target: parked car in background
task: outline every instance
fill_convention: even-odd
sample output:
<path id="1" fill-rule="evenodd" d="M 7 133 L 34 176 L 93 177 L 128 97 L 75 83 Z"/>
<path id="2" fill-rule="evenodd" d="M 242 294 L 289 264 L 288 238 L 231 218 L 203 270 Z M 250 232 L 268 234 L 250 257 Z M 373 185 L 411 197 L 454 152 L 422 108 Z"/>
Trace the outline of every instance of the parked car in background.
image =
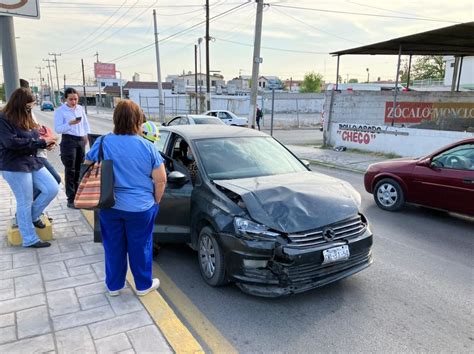
<path id="1" fill-rule="evenodd" d="M 204 115 L 213 116 L 218 118 L 222 120 L 225 124 L 235 126 L 247 127 L 248 125 L 248 118 L 243 117 L 239 117 L 232 112 L 227 110 L 211 110 L 206 112 L 205 111 Z"/>
<path id="2" fill-rule="evenodd" d="M 216 118 L 205 115 L 194 115 L 189 114 L 185 115 L 176 116 L 166 123 L 162 124 L 166 126 L 183 125 L 196 125 L 207 124 L 222 125 L 226 125 L 221 120 Z"/>
<path id="3" fill-rule="evenodd" d="M 52 102 L 48 101 L 44 101 L 42 102 L 40 107 L 41 111 L 50 110 L 50 111 L 54 111 L 54 106 Z"/>
<path id="4" fill-rule="evenodd" d="M 347 182 L 312 171 L 281 144 L 267 134 L 251 129 L 216 125 L 214 130 L 202 125 L 181 125 L 160 128 L 160 145 L 166 164 L 168 180 L 154 231 L 154 243 L 188 243 L 197 253 L 197 265 L 205 282 L 214 287 L 233 281 L 245 292 L 260 296 L 272 297 L 302 292 L 334 282 L 354 274 L 369 266 L 372 261 L 372 234 L 366 218 L 359 210 L 361 200 L 358 192 Z M 97 222 L 94 233 L 101 232 Z"/>
<path id="5" fill-rule="evenodd" d="M 365 190 L 373 195 L 376 203 L 380 208 L 390 211 L 396 211 L 401 209 L 405 203 L 412 203 L 438 209 L 470 215 L 474 215 L 474 138 L 469 138 L 444 147 L 425 157 L 397 159 L 370 165 L 367 170 L 364 177 Z"/>

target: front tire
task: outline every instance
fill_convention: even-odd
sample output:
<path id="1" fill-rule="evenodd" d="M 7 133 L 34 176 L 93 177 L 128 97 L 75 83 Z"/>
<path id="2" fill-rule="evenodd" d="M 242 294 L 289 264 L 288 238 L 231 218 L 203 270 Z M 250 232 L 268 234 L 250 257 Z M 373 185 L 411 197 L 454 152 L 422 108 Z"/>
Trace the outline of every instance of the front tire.
<path id="1" fill-rule="evenodd" d="M 214 235 L 215 231 L 209 226 L 204 226 L 199 233 L 198 246 L 198 255 L 200 272 L 205 282 L 209 285 L 215 287 L 220 286 L 226 283 L 225 272 L 225 262 L 223 253 Z"/>
<path id="2" fill-rule="evenodd" d="M 373 193 L 374 199 L 376 203 L 381 209 L 389 211 L 396 211 L 400 210 L 403 206 L 405 202 L 404 194 L 403 190 L 398 182 L 390 178 L 386 178 L 379 181 L 376 185 Z"/>

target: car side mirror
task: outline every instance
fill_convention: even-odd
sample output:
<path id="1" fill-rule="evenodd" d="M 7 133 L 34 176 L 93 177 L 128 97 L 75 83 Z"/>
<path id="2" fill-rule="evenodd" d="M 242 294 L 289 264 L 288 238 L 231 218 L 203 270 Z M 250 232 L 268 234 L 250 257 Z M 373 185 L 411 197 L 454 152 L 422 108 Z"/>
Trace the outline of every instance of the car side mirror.
<path id="1" fill-rule="evenodd" d="M 418 166 L 429 167 L 431 167 L 431 160 L 430 158 L 426 158 L 424 159 L 423 159 L 418 162 L 417 163 Z"/>
<path id="2" fill-rule="evenodd" d="M 310 162 L 307 160 L 302 159 L 301 161 L 304 165 L 306 167 L 309 169 L 310 169 Z"/>
<path id="3" fill-rule="evenodd" d="M 168 184 L 170 184 L 176 186 L 181 186 L 187 183 L 188 181 L 188 177 L 184 174 L 181 172 L 177 171 L 173 171 L 168 174 L 167 179 Z"/>

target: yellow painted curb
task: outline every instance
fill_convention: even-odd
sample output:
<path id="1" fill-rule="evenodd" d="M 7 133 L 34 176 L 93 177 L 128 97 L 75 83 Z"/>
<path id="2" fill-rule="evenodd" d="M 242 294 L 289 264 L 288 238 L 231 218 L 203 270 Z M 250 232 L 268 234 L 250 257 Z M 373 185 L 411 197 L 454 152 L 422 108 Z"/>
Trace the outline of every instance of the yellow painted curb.
<path id="1" fill-rule="evenodd" d="M 172 348 L 177 353 L 204 353 L 204 350 L 188 329 L 186 327 L 180 320 L 168 304 L 157 291 L 153 291 L 148 294 L 139 298 L 142 303 Z M 91 227 L 94 227 L 94 215 L 93 211 L 85 210 L 81 210 L 82 213 Z M 127 274 L 127 280 L 133 290 L 135 288 L 135 284 L 130 269 Z"/>

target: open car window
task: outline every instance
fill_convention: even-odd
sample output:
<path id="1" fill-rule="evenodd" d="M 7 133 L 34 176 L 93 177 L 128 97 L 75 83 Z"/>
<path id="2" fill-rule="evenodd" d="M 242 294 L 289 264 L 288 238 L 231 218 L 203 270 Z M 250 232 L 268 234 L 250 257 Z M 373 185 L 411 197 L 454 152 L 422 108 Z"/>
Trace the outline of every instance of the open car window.
<path id="1" fill-rule="evenodd" d="M 455 147 L 445 151 L 438 155 L 433 158 L 432 162 L 437 166 L 443 168 L 451 169 L 468 170 L 474 170 L 474 144 L 470 143 L 471 144 L 465 144 L 459 145 Z"/>

